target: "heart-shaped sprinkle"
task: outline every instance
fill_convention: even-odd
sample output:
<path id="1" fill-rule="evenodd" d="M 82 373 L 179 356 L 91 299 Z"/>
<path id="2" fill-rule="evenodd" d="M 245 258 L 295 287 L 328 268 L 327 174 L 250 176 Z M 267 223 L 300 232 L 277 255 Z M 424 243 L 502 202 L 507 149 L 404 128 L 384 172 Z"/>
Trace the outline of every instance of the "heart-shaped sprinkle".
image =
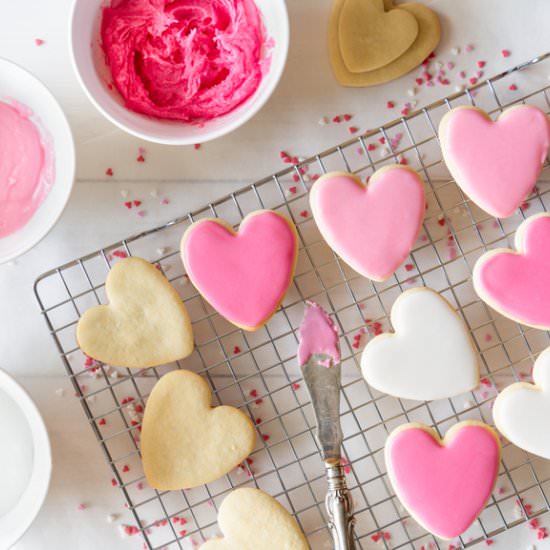
<path id="1" fill-rule="evenodd" d="M 487 252 L 479 258 L 474 267 L 473 276 L 474 287 L 480 298 L 502 314 L 518 322 L 544 330 L 550 330 L 550 214 L 542 213 L 531 217 L 524 221 L 517 230 L 515 239 L 517 252 L 509 249 L 498 249 Z"/>
<path id="2" fill-rule="evenodd" d="M 76 337 L 82 351 L 87 355 L 106 364 L 134 368 L 142 368 L 162 365 L 188 356 L 193 351 L 193 336 L 189 317 L 179 295 L 160 271 L 144 259 L 133 257 L 119 260 L 109 273 L 106 283 L 106 291 L 110 304 L 93 307 L 86 311 L 77 325 Z"/>
<path id="3" fill-rule="evenodd" d="M 481 512 L 489 499 L 497 478 L 500 460 L 500 445 L 498 436 L 488 425 L 474 421 L 466 421 L 453 425 L 442 441 L 433 429 L 420 424 L 406 424 L 399 427 L 390 434 L 385 447 L 385 455 L 388 474 L 397 496 L 408 511 L 426 530 L 443 539 L 452 539 L 465 532 Z"/>
<path id="4" fill-rule="evenodd" d="M 363 375 L 368 383 L 378 390 L 396 397 L 426 401 L 451 397 L 467 392 L 477 387 L 479 380 L 479 371 L 477 355 L 465 324 L 448 302 L 436 292 L 428 288 L 413 288 L 401 294 L 392 307 L 391 318 L 395 333 L 391 335 L 385 334 L 372 339 L 364 349 L 361 361 Z"/>
<path id="5" fill-rule="evenodd" d="M 182 240 L 182 258 L 190 279 L 207 301 L 224 317 L 234 324 L 246 330 L 255 330 L 267 322 L 282 301 L 291 282 L 295 266 L 298 248 L 296 231 L 292 222 L 277 212 L 265 210 L 252 213 L 244 219 L 237 234 L 223 221 L 213 219 L 201 220 L 188 228 Z"/>
<path id="6" fill-rule="evenodd" d="M 147 402 L 142 426 L 141 447 L 144 470 L 149 486 L 161 490 L 177 490 L 194 487 L 217 480 L 237 466 L 252 452 L 255 442 L 255 428 L 249 417 L 236 408 L 227 406 L 211 407 L 212 396 L 206 381 L 196 374 L 186 370 L 175 370 L 163 376 L 155 386 Z"/>
<path id="7" fill-rule="evenodd" d="M 396 165 L 381 168 L 370 178 L 368 186 L 364 186 L 360 180 L 351 174 L 343 173 L 330 173 L 318 179 L 311 189 L 310 196 L 311 209 L 319 230 L 331 248 L 347 263 L 359 273 L 376 281 L 380 281 L 390 277 L 411 251 L 423 220 L 425 199 L 423 183 L 417 173 L 410 169 Z"/>
<path id="8" fill-rule="evenodd" d="M 218 523 L 224 537 L 211 539 L 201 546 L 199 550 L 240 550 L 251 548 L 266 550 L 309 550 L 309 546 L 297 522 L 278 501 L 262 491 L 251 488 L 240 488 L 231 492 L 221 504 L 218 516 Z"/>
<path id="9" fill-rule="evenodd" d="M 461 188 L 478 206 L 493 216 L 502 218 L 512 215 L 530 193 L 535 185 L 550 147 L 550 124 L 545 113 L 536 107 L 528 105 L 521 105 L 506 109 L 494 123 L 485 112 L 473 107 L 465 106 L 453 109 L 443 117 L 439 130 L 443 156 L 451 174 Z"/>

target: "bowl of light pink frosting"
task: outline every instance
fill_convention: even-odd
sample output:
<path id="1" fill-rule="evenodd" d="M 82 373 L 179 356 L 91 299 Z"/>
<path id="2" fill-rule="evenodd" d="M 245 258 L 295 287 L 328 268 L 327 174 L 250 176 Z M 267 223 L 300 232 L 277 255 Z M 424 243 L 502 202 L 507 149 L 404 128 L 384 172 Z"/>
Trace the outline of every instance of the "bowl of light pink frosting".
<path id="1" fill-rule="evenodd" d="M 74 66 L 82 87 L 100 112 L 120 128 L 140 138 L 159 143 L 175 145 L 197 144 L 222 136 L 236 129 L 257 113 L 273 93 L 283 72 L 288 52 L 289 34 L 288 16 L 284 0 L 135 0 L 75 0 L 71 22 L 71 47 Z"/>
<path id="2" fill-rule="evenodd" d="M 47 234 L 59 218 L 69 198 L 74 181 L 75 161 L 74 145 L 69 125 L 61 108 L 52 94 L 38 79 L 14 63 L 0 58 L 0 264 L 9 261 L 29 250 Z"/>

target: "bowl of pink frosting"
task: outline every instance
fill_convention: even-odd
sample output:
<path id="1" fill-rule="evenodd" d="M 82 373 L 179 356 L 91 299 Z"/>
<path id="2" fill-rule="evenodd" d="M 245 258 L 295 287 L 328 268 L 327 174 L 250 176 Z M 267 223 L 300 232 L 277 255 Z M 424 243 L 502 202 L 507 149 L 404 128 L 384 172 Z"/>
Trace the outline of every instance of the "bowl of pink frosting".
<path id="1" fill-rule="evenodd" d="M 134 0 L 75 0 L 71 21 L 71 51 L 76 72 L 84 90 L 101 113 L 120 128 L 140 138 L 157 143 L 176 145 L 197 144 L 225 135 L 242 125 L 261 109 L 276 88 L 285 66 L 289 42 L 288 14 L 284 0 Z"/>
<path id="2" fill-rule="evenodd" d="M 61 108 L 52 94 L 36 77 L 12 62 L 0 58 L 0 264 L 9 261 L 29 250 L 47 234 L 59 218 L 69 198 L 74 181 L 75 163 L 74 143 L 69 125 Z"/>

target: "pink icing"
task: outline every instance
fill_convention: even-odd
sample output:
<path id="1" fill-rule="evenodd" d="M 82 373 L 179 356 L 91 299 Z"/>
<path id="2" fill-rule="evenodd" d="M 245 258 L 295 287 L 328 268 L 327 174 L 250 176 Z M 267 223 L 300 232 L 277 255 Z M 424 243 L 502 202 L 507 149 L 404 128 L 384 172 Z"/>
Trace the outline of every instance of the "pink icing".
<path id="1" fill-rule="evenodd" d="M 193 283 L 209 303 L 224 317 L 240 327 L 252 330 L 266 322 L 281 302 L 291 282 L 297 254 L 297 240 L 294 228 L 286 218 L 272 211 L 262 211 L 246 217 L 236 234 L 220 222 L 212 220 L 198 222 L 189 228 L 183 239 L 182 258 L 188 274 Z"/>
<path id="2" fill-rule="evenodd" d="M 496 217 L 506 217 L 512 215 L 534 188 L 550 146 L 550 125 L 546 114 L 538 108 L 527 105 L 522 105 L 507 110 L 493 123 L 484 112 L 474 108 L 457 108 L 446 115 L 442 124 L 440 135 L 444 158 L 450 171 L 457 183 L 472 200 L 488 213 Z"/>
<path id="3" fill-rule="evenodd" d="M 412 170 L 398 166 L 390 166 L 380 170 L 372 176 L 367 188 L 351 175 L 342 173 L 328 174 L 317 180 L 311 191 L 310 198 L 313 215 L 321 233 L 329 245 L 347 263 L 359 273 L 374 280 L 383 280 L 390 277 L 411 251 L 423 220 L 425 208 L 424 187 L 418 175 Z"/>
<path id="4" fill-rule="evenodd" d="M 230 112 L 249 98 L 257 90 L 266 69 L 266 58 L 261 54 L 267 38 L 261 15 L 253 0 L 140 0 L 113 0 L 110 7 L 104 7 L 101 30 L 102 43 L 115 85 L 131 110 L 154 117 L 188 122 L 212 119 Z"/>
<path id="5" fill-rule="evenodd" d="M 297 353 L 299 365 L 302 366 L 309 360 L 311 356 L 320 354 L 328 356 L 324 366 L 330 367 L 333 364 L 340 363 L 340 355 L 338 345 L 338 331 L 333 321 L 322 307 L 308 300 L 303 321 L 299 329 L 299 344 Z"/>
<path id="6" fill-rule="evenodd" d="M 415 426 L 405 427 L 390 437 L 386 447 L 386 458 L 388 470 L 397 495 L 408 510 L 428 531 L 442 538 L 449 539 L 457 537 L 468 528 L 481 512 L 490 496 L 498 474 L 500 454 L 500 446 L 492 431 L 480 424 L 474 425 L 465 423 L 456 425 L 450 430 L 443 445 L 424 429 Z"/>
<path id="7" fill-rule="evenodd" d="M 54 167 L 53 150 L 31 119 L 32 113 L 24 106 L 15 102 L 7 103 L 0 101 L 0 238 L 13 234 L 28 222 L 45 199 L 51 188 L 54 178 Z"/>
<path id="8" fill-rule="evenodd" d="M 516 238 L 519 254 L 512 251 L 490 252 L 478 261 L 474 270 L 474 282 L 477 293 L 492 306 L 506 315 L 525 324 L 550 330 L 550 213 L 529 218 L 519 227 Z"/>

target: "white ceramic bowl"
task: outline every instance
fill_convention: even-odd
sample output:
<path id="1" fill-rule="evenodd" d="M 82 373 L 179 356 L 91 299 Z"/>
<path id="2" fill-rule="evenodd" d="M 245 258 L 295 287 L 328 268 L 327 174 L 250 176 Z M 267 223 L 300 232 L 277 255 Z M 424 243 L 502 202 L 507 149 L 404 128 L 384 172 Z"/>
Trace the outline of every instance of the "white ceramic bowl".
<path id="1" fill-rule="evenodd" d="M 259 87 L 252 97 L 227 115 L 208 121 L 202 126 L 156 119 L 133 112 L 125 107 L 123 99 L 115 88 L 110 90 L 106 84 L 111 81 L 110 69 L 106 64 L 100 40 L 101 8 L 106 5 L 110 5 L 110 0 L 74 0 L 71 22 L 70 41 L 73 63 L 80 82 L 91 101 L 103 115 L 120 128 L 140 138 L 153 142 L 172 145 L 187 145 L 205 142 L 229 133 L 249 120 L 262 107 L 272 94 L 282 74 L 287 58 L 289 39 L 288 15 L 285 0 L 254 0 L 262 14 L 268 36 L 274 39 L 275 45 L 271 51 L 271 64 Z"/>
<path id="2" fill-rule="evenodd" d="M 5 549 L 14 545 L 23 535 L 31 525 L 41 509 L 47 494 L 50 481 L 52 466 L 50 442 L 42 417 L 32 400 L 21 386 L 5 372 L 0 369 L 0 390 L 11 398 L 26 420 L 31 433 L 33 449 L 33 463 L 29 482 L 20 499 L 11 511 L 0 517 L 0 548 Z"/>
<path id="3" fill-rule="evenodd" d="M 14 99 L 30 108 L 34 114 L 33 119 L 37 126 L 45 131 L 53 141 L 55 160 L 55 181 L 46 199 L 26 225 L 11 235 L 0 239 L 0 264 L 11 260 L 27 251 L 40 241 L 56 223 L 68 200 L 73 186 L 75 169 L 75 159 L 74 144 L 70 128 L 64 113 L 54 97 L 42 82 L 31 74 L 14 63 L 0 58 L 0 99 Z"/>

